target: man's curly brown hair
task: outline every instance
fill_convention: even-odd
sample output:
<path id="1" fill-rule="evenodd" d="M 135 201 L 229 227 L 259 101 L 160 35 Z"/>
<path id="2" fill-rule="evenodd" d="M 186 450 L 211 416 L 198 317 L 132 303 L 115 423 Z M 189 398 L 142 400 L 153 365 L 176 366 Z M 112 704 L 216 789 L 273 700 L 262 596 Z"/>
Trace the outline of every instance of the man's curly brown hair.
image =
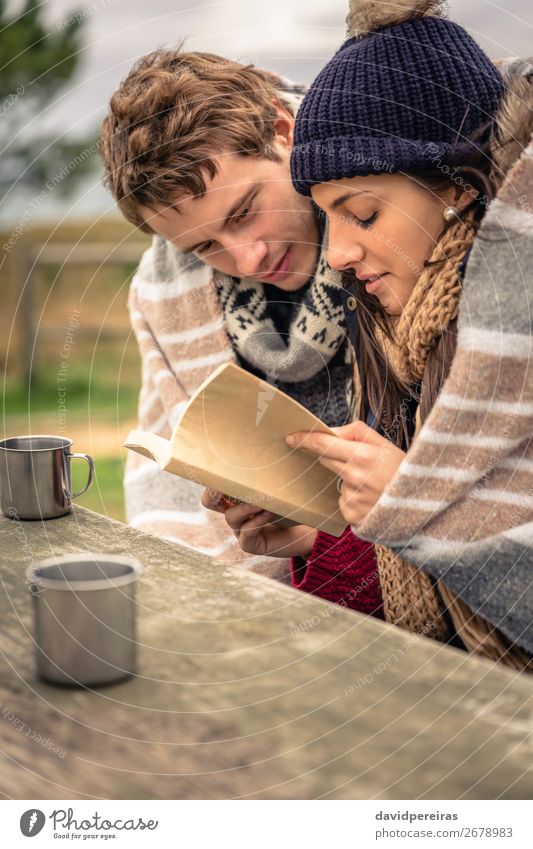
<path id="1" fill-rule="evenodd" d="M 139 60 L 111 98 L 109 111 L 101 127 L 100 149 L 104 165 L 104 183 L 112 193 L 126 219 L 148 234 L 153 232 L 140 213 L 140 207 L 154 209 L 174 204 L 183 195 L 202 196 L 206 190 L 206 176 L 212 179 L 217 175 L 216 155 L 225 152 L 264 157 L 278 161 L 279 157 L 271 143 L 275 134 L 275 101 L 281 101 L 277 89 L 282 80 L 272 73 L 207 53 L 185 52 L 179 48 L 156 50 Z"/>

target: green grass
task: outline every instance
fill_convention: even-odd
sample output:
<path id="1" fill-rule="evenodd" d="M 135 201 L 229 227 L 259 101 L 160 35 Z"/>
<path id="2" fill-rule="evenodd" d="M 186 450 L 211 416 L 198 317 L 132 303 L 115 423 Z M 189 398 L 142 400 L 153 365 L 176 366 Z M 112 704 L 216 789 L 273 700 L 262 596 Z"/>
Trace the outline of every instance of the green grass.
<path id="1" fill-rule="evenodd" d="M 136 349 L 132 349 L 128 358 L 121 361 L 122 351 L 108 346 L 99 351 L 91 366 L 91 356 L 78 354 L 78 358 L 69 363 L 65 382 L 66 430 L 60 431 L 74 440 L 74 451 L 92 453 L 86 441 L 87 427 L 109 429 L 111 446 L 116 443 L 117 453 L 93 454 L 96 472 L 92 488 L 74 502 L 94 511 L 121 521 L 125 519 L 123 491 L 123 464 L 125 460 L 125 450 L 121 455 L 117 424 L 135 418 L 138 400 L 140 376 Z M 30 388 L 13 380 L 7 383 L 3 396 L 3 436 L 25 433 L 58 433 L 59 413 L 59 399 L 55 364 L 44 358 Z M 87 480 L 87 466 L 82 460 L 73 460 L 72 465 L 73 491 L 81 489 Z"/>
<path id="2" fill-rule="evenodd" d="M 139 385 L 121 379 L 118 368 L 108 361 L 103 361 L 93 368 L 89 382 L 86 365 L 73 363 L 69 366 L 63 386 L 69 413 L 105 413 L 108 418 L 116 418 L 117 411 L 122 418 L 134 415 L 138 399 Z M 8 382 L 3 395 L 3 415 L 16 415 L 54 412 L 58 405 L 58 385 L 55 372 L 50 367 L 41 369 L 30 386 L 24 385 L 19 382 Z"/>
<path id="3" fill-rule="evenodd" d="M 123 462 L 120 456 L 95 457 L 95 479 L 90 489 L 82 496 L 75 499 L 75 503 L 99 513 L 121 521 L 125 520 L 123 497 Z M 72 479 L 73 491 L 80 489 L 85 485 L 87 478 L 87 464 L 80 460 L 73 460 L 72 465 Z"/>

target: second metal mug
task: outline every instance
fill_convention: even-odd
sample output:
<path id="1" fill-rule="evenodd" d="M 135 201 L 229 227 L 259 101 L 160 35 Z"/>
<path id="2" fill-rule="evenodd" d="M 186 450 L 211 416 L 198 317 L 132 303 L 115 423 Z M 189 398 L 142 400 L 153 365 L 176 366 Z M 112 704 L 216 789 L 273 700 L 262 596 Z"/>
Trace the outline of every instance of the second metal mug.
<path id="1" fill-rule="evenodd" d="M 32 597 L 34 618 L 34 629 L 38 674 L 44 679 L 65 685 L 99 685 L 114 682 L 134 674 L 136 669 L 136 618 L 135 585 L 142 568 L 138 562 L 128 557 L 89 552 L 48 558 L 27 569 L 26 576 Z"/>
<path id="2" fill-rule="evenodd" d="M 4 514 L 10 518 L 34 520 L 56 518 L 64 515 L 71 511 L 72 506 L 71 499 L 84 494 L 92 484 L 94 473 L 94 464 L 90 455 L 71 452 L 72 440 L 64 437 L 44 435 L 10 437 L 0 441 L 0 505 Z M 78 492 L 72 494 L 70 462 L 76 458 L 83 459 L 88 463 L 89 473 L 86 486 Z"/>

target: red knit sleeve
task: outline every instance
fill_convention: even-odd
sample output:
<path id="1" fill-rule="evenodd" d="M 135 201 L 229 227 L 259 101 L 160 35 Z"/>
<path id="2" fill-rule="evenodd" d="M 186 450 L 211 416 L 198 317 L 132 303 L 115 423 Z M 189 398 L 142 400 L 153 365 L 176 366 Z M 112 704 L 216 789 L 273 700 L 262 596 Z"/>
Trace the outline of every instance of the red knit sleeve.
<path id="1" fill-rule="evenodd" d="M 383 605 L 376 559 L 373 544 L 358 539 L 348 526 L 339 539 L 319 530 L 314 546 L 307 560 L 298 557 L 291 559 L 291 581 L 293 586 L 303 591 L 317 595 L 327 600 L 361 612 L 383 618 Z"/>

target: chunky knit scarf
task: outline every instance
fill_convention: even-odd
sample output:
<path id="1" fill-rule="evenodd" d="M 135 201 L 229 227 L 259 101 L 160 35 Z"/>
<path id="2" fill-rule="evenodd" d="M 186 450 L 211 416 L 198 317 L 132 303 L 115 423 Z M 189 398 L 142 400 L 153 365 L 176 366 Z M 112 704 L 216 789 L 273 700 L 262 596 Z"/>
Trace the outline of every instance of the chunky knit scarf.
<path id="1" fill-rule="evenodd" d="M 443 582 L 430 577 L 428 573 L 406 561 L 388 547 L 375 544 L 386 620 L 413 632 L 442 641 L 448 641 L 456 631 L 467 649 L 494 661 L 498 661 L 518 671 L 526 670 L 533 671 L 533 661 L 519 646 L 513 645 L 505 635 L 493 627 Z M 471 220 L 458 222 L 450 228 L 436 247 L 431 260 L 432 265 L 422 274 L 398 322 L 396 330 L 396 347 L 387 337 L 382 338 L 388 359 L 402 381 L 407 384 L 422 381 L 429 356 L 437 340 L 457 317 L 462 289 L 459 269 L 462 260 L 473 244 L 477 228 Z M 415 437 L 422 423 L 418 417 Z"/>
<path id="2" fill-rule="evenodd" d="M 312 411 L 328 424 L 336 425 L 351 420 L 353 377 L 353 353 L 349 340 L 341 298 L 341 283 L 338 273 L 332 271 L 327 262 L 325 244 L 323 240 L 315 274 L 308 286 L 302 287 L 301 302 L 296 305 L 287 331 L 283 333 L 277 326 L 262 284 L 245 278 L 234 278 L 215 273 L 215 282 L 227 332 L 235 352 L 245 363 Z M 290 298 L 280 290 L 279 303 Z"/>
<path id="3" fill-rule="evenodd" d="M 427 267 L 420 276 L 409 300 L 396 325 L 394 343 L 382 333 L 380 340 L 385 350 L 388 361 L 405 386 L 422 381 L 428 358 L 439 338 L 457 316 L 461 292 L 460 264 L 473 243 L 476 229 L 471 219 L 459 220 L 448 229 L 435 247 Z M 445 641 L 451 636 L 450 625 L 435 581 L 425 572 L 403 560 L 389 548 L 377 544 L 376 552 L 384 602 L 384 610 L 387 621 L 419 634 Z"/>

